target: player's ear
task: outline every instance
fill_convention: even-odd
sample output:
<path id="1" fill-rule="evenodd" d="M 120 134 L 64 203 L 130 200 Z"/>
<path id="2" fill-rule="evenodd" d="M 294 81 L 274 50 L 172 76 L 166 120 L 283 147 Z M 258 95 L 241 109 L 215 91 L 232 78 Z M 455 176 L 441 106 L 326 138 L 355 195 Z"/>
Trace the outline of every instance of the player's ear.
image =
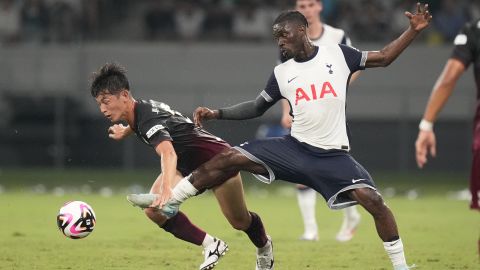
<path id="1" fill-rule="evenodd" d="M 124 89 L 120 92 L 121 97 L 128 98 L 130 94 L 128 90 Z"/>

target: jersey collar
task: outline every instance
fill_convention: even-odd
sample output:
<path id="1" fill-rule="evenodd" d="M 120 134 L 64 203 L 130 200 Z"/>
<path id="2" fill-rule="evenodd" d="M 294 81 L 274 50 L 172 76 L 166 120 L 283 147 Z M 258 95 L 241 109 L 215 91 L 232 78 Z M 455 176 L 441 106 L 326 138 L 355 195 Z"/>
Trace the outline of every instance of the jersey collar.
<path id="1" fill-rule="evenodd" d="M 304 60 L 298 61 L 294 59 L 293 60 L 298 63 L 303 63 L 309 61 L 315 57 L 317 55 L 319 48 L 318 46 L 314 46 L 315 50 L 314 48 L 314 53 L 309 57 Z"/>

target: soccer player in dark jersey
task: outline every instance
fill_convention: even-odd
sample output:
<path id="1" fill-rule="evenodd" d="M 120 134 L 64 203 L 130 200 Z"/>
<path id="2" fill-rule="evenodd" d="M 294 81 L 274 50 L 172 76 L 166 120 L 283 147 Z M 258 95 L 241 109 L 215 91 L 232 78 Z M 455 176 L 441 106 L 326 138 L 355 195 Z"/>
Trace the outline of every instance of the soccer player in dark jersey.
<path id="1" fill-rule="evenodd" d="M 150 192 L 158 195 L 153 203 L 144 207 L 145 214 L 158 226 L 182 240 L 198 245 L 202 245 L 204 249 L 205 260 L 200 266 L 201 270 L 213 268 L 228 249 L 227 244 L 223 241 L 213 237 L 191 223 L 185 214 L 181 212 L 168 219 L 154 206 L 162 205 L 171 195 L 171 190 L 183 176 L 190 174 L 196 168 L 222 151 L 230 147 L 225 141 L 194 125 L 190 119 L 171 109 L 167 104 L 156 101 L 135 100 L 131 94 L 129 84 L 124 68 L 116 64 L 106 64 L 93 75 L 91 86 L 91 94 L 96 100 L 102 114 L 111 121 L 115 123 L 123 121 L 129 125 L 115 124 L 109 128 L 109 137 L 118 141 L 134 133 L 141 141 L 150 146 L 160 157 L 161 173 L 153 183 Z M 257 248 L 257 261 L 267 261 L 273 265 L 273 251 L 270 238 L 266 234 L 261 219 L 257 214 L 248 211 L 244 200 L 242 183 L 238 171 L 226 172 L 228 181 L 212 188 L 226 218 L 234 228 L 245 232 Z"/>
<path id="2" fill-rule="evenodd" d="M 227 119 L 236 120 L 253 118 L 261 115 L 283 97 L 290 102 L 295 120 L 292 125 L 291 134 L 283 137 L 248 141 L 237 147 L 227 149 L 202 165 L 181 181 L 172 191 L 172 197 L 161 209 L 165 215 L 171 215 L 178 211 L 180 204 L 190 197 L 196 195 L 196 191 L 223 183 L 228 177 L 227 172 L 244 170 L 253 173 L 259 180 L 270 183 L 276 179 L 302 184 L 313 188 L 323 196 L 330 208 L 338 210 L 358 203 L 372 215 L 380 238 L 395 270 L 408 270 L 403 247 L 394 216 L 378 192 L 370 175 L 348 152 L 350 148 L 347 134 L 345 108 L 348 82 L 352 73 L 365 68 L 384 67 L 393 62 L 408 46 L 422 30 L 428 26 L 432 18 L 428 10 L 428 6 L 418 3 L 415 14 L 404 12 L 410 23 L 407 30 L 398 38 L 379 51 L 360 51 L 344 45 L 326 46 L 313 46 L 306 33 L 308 23 L 305 17 L 298 11 L 287 11 L 278 16 L 273 25 L 273 33 L 281 52 L 293 58 L 275 67 L 266 87 L 255 100 L 245 102 L 223 109 L 213 110 L 203 107 L 197 109 L 194 114 L 194 122 L 200 125 L 202 120 L 217 119 Z M 356 267 L 363 270 L 369 267 Z"/>
<path id="3" fill-rule="evenodd" d="M 456 37 L 454 41 L 455 46 L 452 54 L 448 60 L 433 89 L 422 119 L 419 125 L 419 133 L 415 144 L 416 154 L 416 161 L 419 168 L 423 168 L 427 162 L 427 158 L 428 152 L 434 158 L 436 154 L 436 140 L 433 128 L 434 123 L 439 113 L 450 96 L 458 80 L 472 63 L 477 90 L 477 106 L 474 118 L 473 139 L 472 152 L 473 150 L 473 158 L 470 177 L 470 187 L 471 197 L 470 208 L 476 210 L 480 210 L 480 203 L 479 199 L 480 189 L 480 20 L 477 20 L 467 23 Z M 479 241 L 479 254 L 480 252 L 480 239 Z"/>

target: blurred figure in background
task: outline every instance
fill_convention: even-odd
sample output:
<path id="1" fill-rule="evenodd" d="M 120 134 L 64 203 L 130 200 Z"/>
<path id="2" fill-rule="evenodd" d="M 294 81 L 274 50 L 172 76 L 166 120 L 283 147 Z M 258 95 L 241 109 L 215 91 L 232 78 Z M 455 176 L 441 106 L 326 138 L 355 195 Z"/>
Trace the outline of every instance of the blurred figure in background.
<path id="1" fill-rule="evenodd" d="M 22 40 L 26 42 L 37 43 L 44 43 L 47 39 L 47 33 L 49 24 L 48 9 L 43 0 L 27 0 L 22 7 L 20 14 L 21 22 L 21 32 Z"/>
<path id="2" fill-rule="evenodd" d="M 81 19 L 82 38 L 89 40 L 97 40 L 100 36 L 100 0 L 83 0 L 81 8 L 81 14 L 80 21 Z"/>
<path id="3" fill-rule="evenodd" d="M 478 19 L 465 25 L 459 34 L 455 37 L 454 44 L 455 46 L 452 54 L 448 60 L 433 89 L 422 119 L 420 123 L 418 136 L 415 144 L 416 154 L 416 161 L 419 168 L 423 168 L 427 161 L 427 155 L 436 156 L 436 139 L 433 127 L 438 114 L 448 100 L 458 80 L 472 63 L 477 90 L 477 104 L 473 127 L 473 143 L 472 147 L 473 157 L 470 178 L 470 186 L 471 198 L 470 207 L 471 209 L 480 211 L 480 203 L 479 199 L 480 193 L 480 20 Z M 478 243 L 478 251 L 480 256 L 480 237 Z"/>
<path id="4" fill-rule="evenodd" d="M 318 0 L 297 0 L 295 8 L 305 16 L 308 22 L 307 34 L 314 45 L 326 45 L 341 44 L 351 46 L 351 41 L 343 30 L 332 27 L 322 22 L 320 15 L 323 8 L 322 1 Z M 297 199 L 302 216 L 304 225 L 304 232 L 300 238 L 302 240 L 307 240 L 314 241 L 318 240 L 318 226 L 316 220 L 315 213 L 317 193 L 314 189 L 299 184 L 297 187 Z M 343 210 L 344 214 L 343 222 L 339 231 L 336 236 L 336 239 L 341 242 L 345 242 L 351 240 L 359 223 L 361 218 L 356 206 L 351 206 Z M 288 101 L 282 99 L 282 106 L 283 110 L 281 123 L 284 128 L 290 129 L 294 120 L 291 114 L 291 108 Z M 358 71 L 352 76 L 351 81 L 355 80 L 359 73 Z M 289 59 L 281 59 L 282 63 Z"/>
<path id="5" fill-rule="evenodd" d="M 77 40 L 81 37 L 80 32 L 80 17 L 81 3 L 76 1 L 66 0 L 55 0 L 50 3 L 48 8 L 49 12 L 49 33 L 48 37 L 49 41 L 59 43 L 67 43 L 72 42 Z"/>
<path id="6" fill-rule="evenodd" d="M 203 26 L 203 36 L 209 39 L 217 40 L 226 39 L 230 39 L 232 35 L 233 19 L 234 8 L 233 3 L 228 1 L 216 0 L 212 0 L 205 4 L 206 16 Z"/>
<path id="7" fill-rule="evenodd" d="M 250 0 L 248 1 L 240 2 L 237 7 L 237 11 L 234 16 L 233 23 L 233 33 L 234 37 L 240 39 L 245 40 L 256 41 L 260 41 L 269 37 L 270 29 L 269 21 L 268 16 L 264 9 L 260 6 L 258 2 L 254 0 Z"/>
<path id="8" fill-rule="evenodd" d="M 147 40 L 158 40 L 171 39 L 175 37 L 176 31 L 176 26 L 174 16 L 174 12 L 175 8 L 173 2 L 170 0 L 165 0 L 161 1 L 154 1 L 149 5 L 151 5 L 145 15 L 145 21 Z"/>
<path id="9" fill-rule="evenodd" d="M 200 34 L 202 30 L 202 26 L 205 19 L 205 13 L 194 0 L 184 0 L 179 2 L 175 12 L 175 23 L 177 27 L 177 33 L 180 38 L 184 40 L 192 40 L 197 39 Z"/>
<path id="10" fill-rule="evenodd" d="M 19 37 L 20 25 L 20 14 L 18 5 L 16 4 L 14 0 L 1 0 L 0 3 L 0 44 L 9 44 L 17 41 Z"/>
<path id="11" fill-rule="evenodd" d="M 452 41 L 458 32 L 467 20 L 466 11 L 462 5 L 458 5 L 458 1 L 452 0 L 443 0 L 441 3 L 441 7 L 434 18 L 433 21 L 435 27 L 439 32 L 445 41 Z"/>
<path id="12" fill-rule="evenodd" d="M 477 87 L 477 106 L 474 118 L 473 143 L 472 147 L 473 153 L 473 159 L 470 180 L 470 189 L 472 196 L 470 207 L 471 209 L 480 210 L 479 202 L 480 182 L 480 49 L 480 21 L 478 19 L 466 24 L 459 34 L 455 38 L 454 43 L 455 47 L 451 56 L 447 62 L 433 89 L 422 119 L 420 123 L 418 136 L 415 144 L 416 152 L 416 161 L 419 168 L 423 168 L 427 161 L 427 155 L 436 156 L 436 140 L 433 128 L 434 123 L 439 113 L 451 95 L 458 80 L 468 67 L 473 63 L 473 70 Z"/>

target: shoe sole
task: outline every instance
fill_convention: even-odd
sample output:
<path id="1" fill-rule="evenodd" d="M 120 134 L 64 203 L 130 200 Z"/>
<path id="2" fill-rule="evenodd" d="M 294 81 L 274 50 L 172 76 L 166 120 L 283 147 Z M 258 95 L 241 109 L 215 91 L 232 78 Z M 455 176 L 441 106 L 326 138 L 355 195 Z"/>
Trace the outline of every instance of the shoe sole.
<path id="1" fill-rule="evenodd" d="M 148 199 L 148 202 L 146 202 L 146 200 L 141 201 L 136 198 L 140 197 L 136 194 L 129 194 L 131 195 L 127 195 L 126 199 L 134 206 L 142 208 L 142 209 L 149 208 L 152 203 L 153 203 L 154 199 L 153 197 Z"/>

